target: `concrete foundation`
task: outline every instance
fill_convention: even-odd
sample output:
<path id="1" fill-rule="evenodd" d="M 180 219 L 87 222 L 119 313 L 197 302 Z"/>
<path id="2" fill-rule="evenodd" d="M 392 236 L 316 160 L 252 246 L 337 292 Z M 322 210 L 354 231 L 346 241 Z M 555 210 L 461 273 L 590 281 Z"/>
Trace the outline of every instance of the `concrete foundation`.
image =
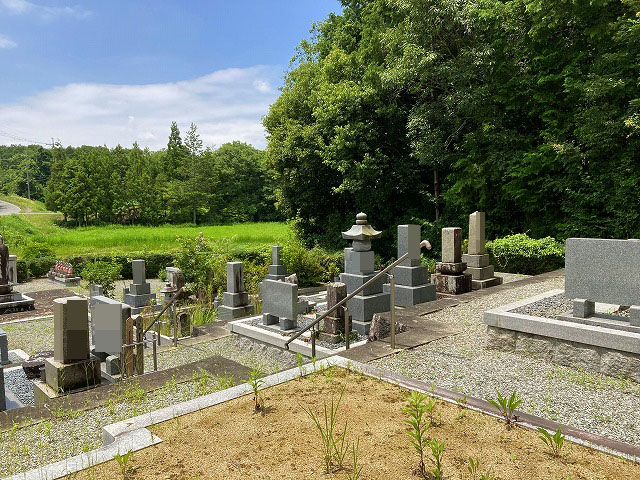
<path id="1" fill-rule="evenodd" d="M 94 356 L 90 356 L 89 360 L 82 360 L 69 363 L 62 363 L 57 361 L 52 357 L 45 359 L 44 363 L 46 382 L 56 393 L 65 393 L 80 388 L 84 388 L 99 384 L 101 380 L 100 367 L 100 360 Z"/>

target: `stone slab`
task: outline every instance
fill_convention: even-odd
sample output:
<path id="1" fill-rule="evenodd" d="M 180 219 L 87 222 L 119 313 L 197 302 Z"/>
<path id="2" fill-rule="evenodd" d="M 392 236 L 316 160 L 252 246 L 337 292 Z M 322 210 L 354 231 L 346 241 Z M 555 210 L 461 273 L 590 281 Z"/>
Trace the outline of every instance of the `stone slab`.
<path id="1" fill-rule="evenodd" d="M 94 346 L 96 352 L 105 353 L 113 355 L 120 355 L 122 346 L 125 342 L 125 327 L 126 321 L 131 315 L 131 306 L 118 302 L 107 297 L 99 296 L 94 298 L 96 302 L 91 310 L 92 335 Z"/>
<path id="2" fill-rule="evenodd" d="M 240 318 L 253 315 L 254 311 L 254 305 L 247 305 L 236 307 L 229 307 L 222 304 L 218 309 L 218 318 L 221 320 L 227 320 Z"/>
<path id="3" fill-rule="evenodd" d="M 573 300 L 573 316 L 580 318 L 587 318 L 595 314 L 595 302 L 589 300 L 577 298 Z"/>
<path id="4" fill-rule="evenodd" d="M 373 273 L 367 275 L 363 275 L 346 273 L 341 273 L 339 276 L 341 282 L 347 285 L 347 293 L 351 293 L 363 285 L 377 274 Z M 361 291 L 361 295 L 371 295 L 382 292 L 385 279 L 383 276 Z"/>
<path id="5" fill-rule="evenodd" d="M 143 283 L 141 284 L 131 284 L 129 287 L 129 293 L 132 295 L 147 295 L 151 294 L 151 287 L 150 283 Z"/>
<path id="6" fill-rule="evenodd" d="M 223 295 L 223 302 L 224 306 L 231 307 L 238 307 L 246 305 L 249 303 L 249 298 L 247 292 L 234 293 L 224 292 Z"/>
<path id="7" fill-rule="evenodd" d="M 14 292 L 8 295 L 0 295 L 0 313 L 8 312 L 32 310 L 35 308 L 35 300 L 28 296 L 19 292 Z"/>
<path id="8" fill-rule="evenodd" d="M 420 255 L 421 229 L 420 225 L 410 224 L 405 225 L 398 225 L 397 230 L 397 258 L 399 258 L 406 253 L 409 252 L 409 257 L 400 264 L 407 267 L 418 266 L 421 260 Z"/>
<path id="9" fill-rule="evenodd" d="M 137 259 L 132 261 L 133 284 L 137 285 L 146 283 L 146 267 L 145 260 Z"/>
<path id="10" fill-rule="evenodd" d="M 436 272 L 449 275 L 455 275 L 462 274 L 467 268 L 467 264 L 463 262 L 452 263 L 448 262 L 436 262 Z"/>
<path id="11" fill-rule="evenodd" d="M 447 263 L 459 263 L 462 259 L 462 230 L 458 227 L 447 227 L 442 229 L 442 262 Z"/>
<path id="12" fill-rule="evenodd" d="M 8 353 L 8 340 L 6 332 L 0 328 L 0 365 L 6 365 L 11 363 Z"/>
<path id="13" fill-rule="evenodd" d="M 437 292 L 456 295 L 466 293 L 472 291 L 472 280 L 471 275 L 467 274 L 455 275 L 436 274 L 431 275 L 432 282 L 436 287 Z"/>
<path id="14" fill-rule="evenodd" d="M 395 284 L 395 291 L 394 302 L 396 306 L 408 307 L 427 302 L 432 301 L 436 299 L 436 286 L 432 284 L 428 284 L 414 287 Z M 390 293 L 390 284 L 384 284 L 384 293 Z"/>
<path id="15" fill-rule="evenodd" d="M 50 357 L 45 359 L 44 363 L 46 382 L 55 392 L 60 393 L 68 392 L 75 389 L 89 387 L 100 383 L 101 379 L 100 366 L 100 360 L 92 355 L 89 359 L 67 363 L 61 363 Z"/>
<path id="16" fill-rule="evenodd" d="M 260 286 L 260 293 L 263 304 L 263 312 L 271 314 L 281 318 L 296 319 L 298 310 L 297 304 L 298 300 L 298 286 L 295 284 L 271 280 L 267 279 L 262 282 Z"/>
<path id="17" fill-rule="evenodd" d="M 479 290 L 488 288 L 500 285 L 504 282 L 502 277 L 494 277 L 489 279 L 477 280 L 472 280 L 472 290 Z"/>
<path id="18" fill-rule="evenodd" d="M 469 216 L 469 234 L 468 253 L 472 255 L 481 255 L 486 253 L 485 236 L 485 227 L 486 219 L 485 212 L 476 211 Z"/>
<path id="19" fill-rule="evenodd" d="M 485 267 L 489 265 L 489 254 L 476 255 L 466 254 L 462 254 L 462 262 L 466 263 L 468 267 L 473 267 L 478 268 Z"/>
<path id="20" fill-rule="evenodd" d="M 597 302 L 624 305 L 640 305 L 640 240 L 624 240 L 581 238 L 569 238 L 566 242 L 565 271 L 565 289 L 567 297 L 584 299 Z"/>
<path id="21" fill-rule="evenodd" d="M 465 273 L 471 274 L 473 280 L 485 280 L 494 277 L 494 265 L 490 265 L 485 267 L 467 267 Z"/>
<path id="22" fill-rule="evenodd" d="M 268 274 L 272 276 L 285 277 L 287 276 L 287 270 L 285 266 L 283 265 L 269 265 L 268 270 Z"/>
<path id="23" fill-rule="evenodd" d="M 1 364 L 0 367 L 0 411 L 2 411 L 6 410 L 6 402 L 5 391 L 4 372 L 4 368 Z"/>
<path id="24" fill-rule="evenodd" d="M 396 285 L 417 286 L 423 285 L 429 283 L 429 276 L 428 267 L 420 265 L 411 267 L 403 266 L 398 266 L 393 269 L 392 272 L 395 278 Z"/>
<path id="25" fill-rule="evenodd" d="M 640 306 L 634 306 L 631 306 L 629 311 L 630 315 L 630 325 L 640 327 Z"/>
<path id="26" fill-rule="evenodd" d="M 77 297 L 58 298 L 53 300 L 54 314 L 54 357 L 57 362 L 64 363 L 87 360 L 90 354 L 88 312 L 88 302 L 86 298 Z"/>
<path id="27" fill-rule="evenodd" d="M 373 295 L 363 296 L 356 295 L 346 303 L 354 323 L 354 329 L 356 329 L 356 322 L 363 322 L 370 323 L 375 313 L 389 311 L 390 307 L 389 293 L 382 292 Z M 365 333 L 364 329 L 360 329 L 359 332 L 363 334 L 368 334 L 368 328 Z"/>
<path id="28" fill-rule="evenodd" d="M 140 295 L 136 295 L 129 293 L 125 293 L 123 296 L 124 303 L 125 303 L 133 308 L 141 309 L 153 303 L 155 304 L 156 299 L 156 295 L 155 293 Z"/>

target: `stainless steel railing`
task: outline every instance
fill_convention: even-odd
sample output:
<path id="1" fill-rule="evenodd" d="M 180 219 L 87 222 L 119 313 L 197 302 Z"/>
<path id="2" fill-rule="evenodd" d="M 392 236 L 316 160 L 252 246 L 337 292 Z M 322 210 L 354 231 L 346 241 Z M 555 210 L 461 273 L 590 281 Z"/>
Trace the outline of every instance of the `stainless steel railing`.
<path id="1" fill-rule="evenodd" d="M 289 350 L 289 344 L 300 336 L 306 331 L 313 328 L 311 338 L 312 344 L 312 357 L 315 357 L 315 326 L 326 317 L 345 304 L 355 296 L 369 286 L 378 281 L 381 277 L 408 258 L 409 253 L 407 252 L 376 275 L 317 318 L 310 324 L 296 333 L 285 342 L 285 348 Z M 391 348 L 395 350 L 395 307 L 394 303 L 395 299 L 395 294 L 394 290 L 395 284 L 394 276 L 389 273 L 389 278 L 391 286 L 390 305 L 391 341 Z M 349 315 L 348 310 L 345 305 L 345 345 L 346 349 L 350 349 L 350 338 Z M 420 244 L 421 248 L 431 249 L 431 245 L 427 240 L 423 240 Z"/>

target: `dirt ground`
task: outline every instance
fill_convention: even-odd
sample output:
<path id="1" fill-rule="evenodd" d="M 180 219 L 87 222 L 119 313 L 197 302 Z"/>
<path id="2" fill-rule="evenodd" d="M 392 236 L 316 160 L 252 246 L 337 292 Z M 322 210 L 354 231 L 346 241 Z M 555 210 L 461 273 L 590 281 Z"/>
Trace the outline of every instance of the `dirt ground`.
<path id="1" fill-rule="evenodd" d="M 35 309 L 26 311 L 0 314 L 0 323 L 5 322 L 49 315 L 53 315 L 53 300 L 57 298 L 62 298 L 76 295 L 71 291 L 69 290 L 63 289 L 56 289 L 31 292 L 25 294 L 35 300 L 34 305 Z"/>
<path id="2" fill-rule="evenodd" d="M 323 401 L 337 400 L 343 387 L 344 394 L 338 414 L 341 432 L 346 419 L 349 441 L 359 439 L 359 464 L 363 466 L 361 479 L 417 479 L 414 471 L 418 464 L 418 455 L 410 444 L 402 408 L 406 405 L 404 389 L 343 370 L 333 369 L 305 378 L 262 391 L 266 413 L 254 414 L 253 399 L 250 395 L 154 426 L 151 430 L 165 441 L 158 445 L 133 453 L 125 477 L 132 480 L 153 479 L 349 479 L 347 470 L 326 474 L 322 460 L 320 434 L 303 407 L 310 408 L 322 418 Z M 551 456 L 535 432 L 520 428 L 509 430 L 497 419 L 450 404 L 437 402 L 435 418 L 437 425 L 429 429 L 429 436 L 445 442 L 443 472 L 446 479 L 473 479 L 466 468 L 471 455 L 479 460 L 481 474 L 491 468 L 496 479 L 615 480 L 640 478 L 640 465 L 577 445 L 565 443 L 560 459 Z M 77 479 L 123 478 L 118 463 L 111 461 L 81 472 Z M 433 466 L 430 454 L 426 462 L 429 469 Z M 349 453 L 345 462 L 349 466 L 352 458 Z"/>

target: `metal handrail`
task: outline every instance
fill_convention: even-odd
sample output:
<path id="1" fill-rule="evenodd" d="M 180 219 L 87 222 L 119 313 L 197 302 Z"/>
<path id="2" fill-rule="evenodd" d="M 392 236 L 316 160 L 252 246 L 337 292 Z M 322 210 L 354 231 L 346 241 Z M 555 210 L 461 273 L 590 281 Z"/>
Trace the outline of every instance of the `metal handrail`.
<path id="1" fill-rule="evenodd" d="M 184 285 L 178 289 L 171 299 L 154 319 L 152 323 L 144 330 L 142 334 L 143 336 L 147 333 L 156 322 L 166 311 L 178 298 L 179 294 L 181 293 L 184 288 Z"/>
<path id="2" fill-rule="evenodd" d="M 286 349 L 289 349 L 289 344 L 300 336 L 306 331 L 317 325 L 322 320 L 338 308 L 345 304 L 351 299 L 363 290 L 378 280 L 389 271 L 401 263 L 409 257 L 409 251 L 381 271 L 372 278 L 359 287 L 346 297 L 321 315 L 311 323 L 291 337 L 284 344 Z M 431 248 L 431 244 L 426 240 L 424 240 L 420 243 L 420 247 L 424 247 L 429 251 Z M 351 333 L 345 331 L 345 332 L 345 337 Z"/>

